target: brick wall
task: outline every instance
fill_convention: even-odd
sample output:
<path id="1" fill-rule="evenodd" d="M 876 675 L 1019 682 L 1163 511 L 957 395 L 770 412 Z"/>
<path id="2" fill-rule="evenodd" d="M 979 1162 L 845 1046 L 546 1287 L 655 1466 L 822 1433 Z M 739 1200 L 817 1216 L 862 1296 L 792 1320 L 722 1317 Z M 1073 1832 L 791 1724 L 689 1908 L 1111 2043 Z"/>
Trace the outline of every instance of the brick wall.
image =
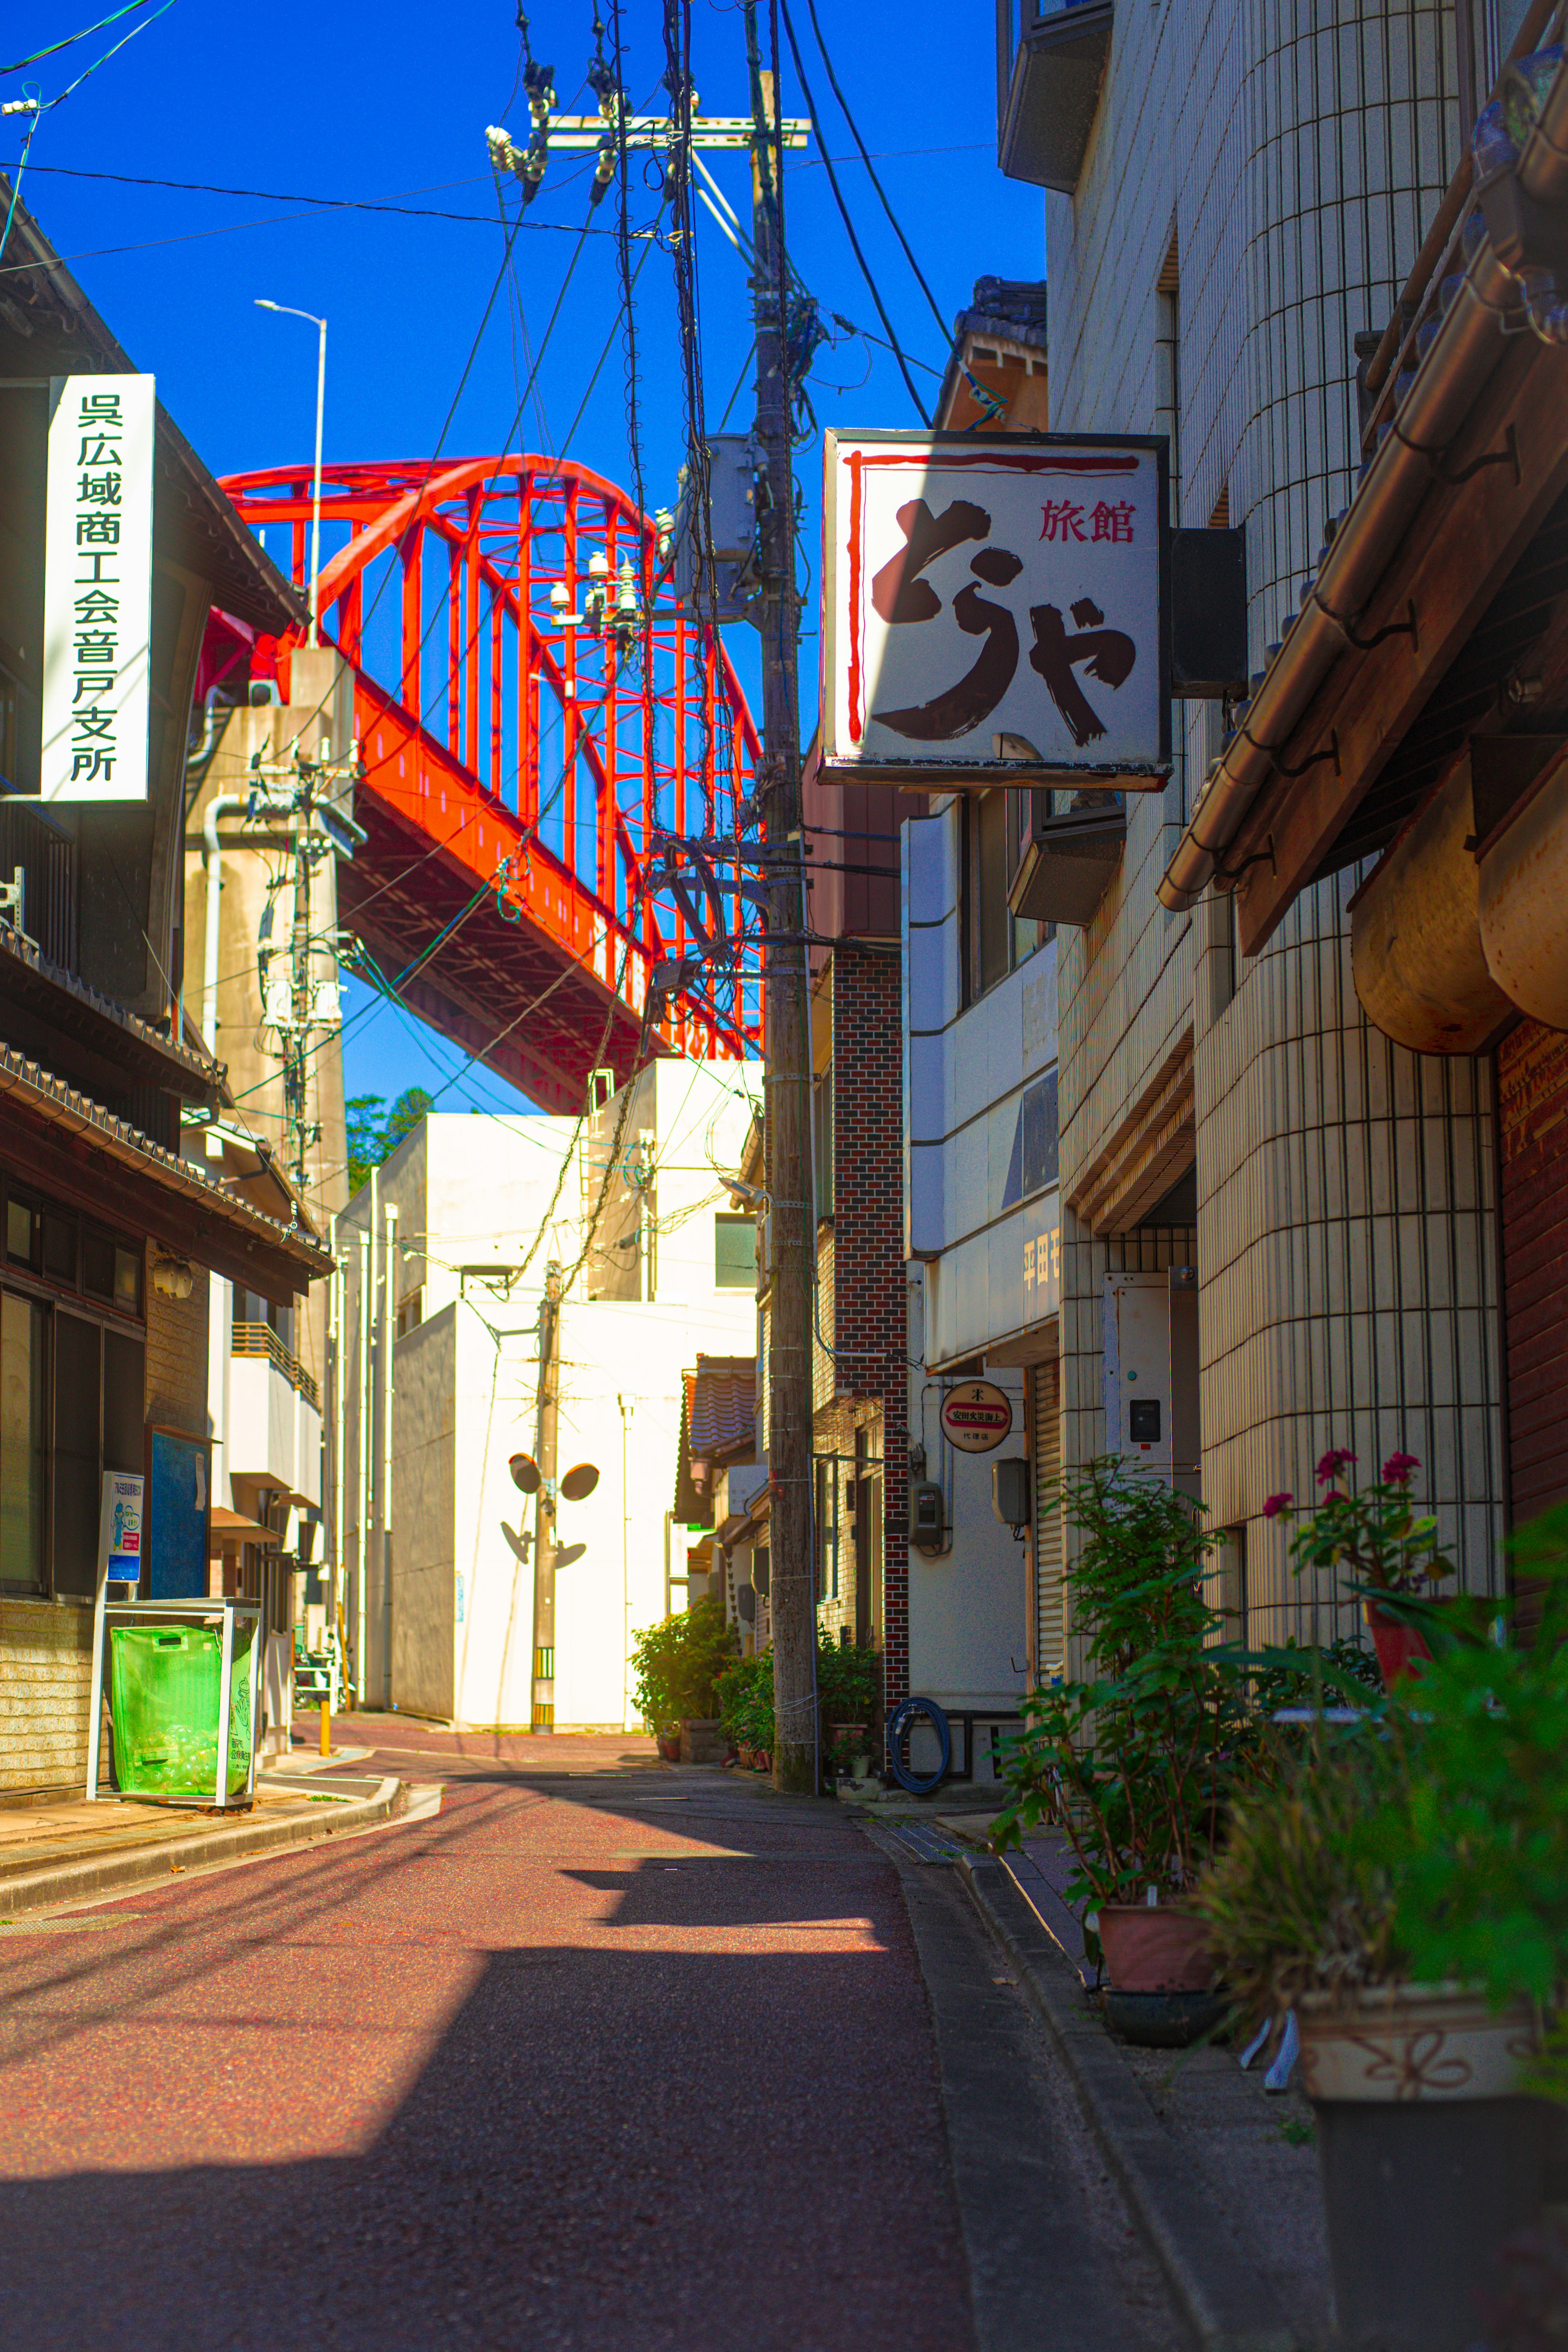
<path id="1" fill-rule="evenodd" d="M 0 1601 L 0 1791 L 81 1784 L 85 1774 L 92 1629 L 91 1611 L 84 1607 L 44 1601 Z"/>
<path id="2" fill-rule="evenodd" d="M 145 1271 L 146 1331 L 145 1399 L 147 1423 L 204 1437 L 209 1433 L 207 1407 L 209 1278 L 206 1270 L 197 1266 L 191 1296 L 183 1300 L 159 1293 L 153 1283 L 153 1251 L 149 1245 Z"/>
<path id="3" fill-rule="evenodd" d="M 885 1507 L 883 1603 L 885 1698 L 890 1707 L 909 1690 L 907 1343 L 906 1276 L 903 1245 L 900 969 L 898 956 L 845 939 L 834 948 L 834 1111 L 835 1124 L 834 1329 L 838 1397 L 862 1408 L 844 1414 L 845 1451 L 852 1453 L 854 1422 L 865 1424 L 869 1445 L 882 1456 Z"/>

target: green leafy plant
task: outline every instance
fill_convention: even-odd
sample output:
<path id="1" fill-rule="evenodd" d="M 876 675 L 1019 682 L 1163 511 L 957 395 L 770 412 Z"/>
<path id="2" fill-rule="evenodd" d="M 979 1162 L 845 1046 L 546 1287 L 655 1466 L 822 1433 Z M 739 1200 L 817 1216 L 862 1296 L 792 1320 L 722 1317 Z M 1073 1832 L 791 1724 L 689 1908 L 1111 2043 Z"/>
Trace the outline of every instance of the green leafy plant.
<path id="1" fill-rule="evenodd" d="M 1024 1703 L 1025 1727 L 1003 1765 L 1011 1801 L 994 1825 L 994 1843 L 1005 1850 L 1046 1819 L 1061 1823 L 1079 1864 L 1067 1890 L 1070 1898 L 1103 1904 L 1138 1902 L 1153 1887 L 1163 1902 L 1184 1898 L 1221 1833 L 1237 1782 L 1256 1762 L 1258 1745 L 1248 1706 L 1247 1662 L 1240 1650 L 1217 1641 L 1223 1620 L 1203 1595 L 1204 1570 L 1221 1539 L 1205 1533 L 1195 1504 L 1111 1457 L 1068 1475 L 1060 1484 L 1065 1513 L 1083 1539 L 1067 1580 L 1074 1632 L 1083 1638 L 1087 1679 L 1034 1690 Z"/>
<path id="2" fill-rule="evenodd" d="M 771 1751 L 773 1742 L 773 1664 L 771 1647 L 748 1657 L 735 1657 L 724 1667 L 716 1683 L 717 1698 L 726 1735 L 739 1747 L 763 1752 Z"/>
<path id="3" fill-rule="evenodd" d="M 1455 1640 L 1343 1735 L 1321 1727 L 1296 1753 L 1282 1752 L 1274 1776 L 1237 1804 L 1225 1847 L 1199 1883 L 1193 1906 L 1209 1923 L 1211 1950 L 1244 2009 L 1280 2009 L 1303 1990 L 1338 1991 L 1376 1982 L 1474 1983 L 1500 2008 L 1523 1995 L 1560 2016 L 1568 1983 L 1568 1506 L 1560 1506 L 1515 1538 L 1515 1570 L 1544 1580 L 1543 1619 L 1531 1644 Z M 1552 2033 L 1536 2086 L 1568 2097 L 1568 2032 Z"/>
<path id="4" fill-rule="evenodd" d="M 718 1713 L 717 1681 L 737 1648 L 735 1633 L 726 1623 L 723 1601 L 710 1595 L 653 1626 L 634 1633 L 631 1662 L 636 1671 L 633 1696 L 642 1717 L 655 1732 L 667 1732 L 685 1718 L 710 1719 Z"/>
<path id="5" fill-rule="evenodd" d="M 858 1724 L 866 1727 L 874 1724 L 881 1701 L 882 1661 L 879 1652 L 835 1640 L 831 1635 L 819 1630 L 817 1672 L 818 1698 L 824 1720 L 827 1725 Z"/>

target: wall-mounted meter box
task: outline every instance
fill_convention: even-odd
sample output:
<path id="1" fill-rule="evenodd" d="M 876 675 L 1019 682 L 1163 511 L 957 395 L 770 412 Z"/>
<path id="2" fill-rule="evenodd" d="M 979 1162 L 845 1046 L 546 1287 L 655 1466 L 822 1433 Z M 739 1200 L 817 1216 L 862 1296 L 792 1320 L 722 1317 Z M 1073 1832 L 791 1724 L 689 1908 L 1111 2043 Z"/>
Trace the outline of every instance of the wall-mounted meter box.
<path id="1" fill-rule="evenodd" d="M 1199 1366 L 1196 1268 L 1184 1265 L 1150 1272 L 1113 1271 L 1104 1277 L 1103 1388 L 1107 1453 L 1169 1479 L 1177 1491 L 1197 1494 L 1201 1457 L 1198 1404 Z"/>
<path id="2" fill-rule="evenodd" d="M 994 1513 L 998 1520 L 1017 1534 L 1027 1528 L 1030 1516 L 1029 1465 L 1026 1458 L 1016 1456 L 995 1461 L 992 1466 L 992 1497 Z"/>
<path id="3" fill-rule="evenodd" d="M 929 1481 L 912 1482 L 910 1491 L 910 1539 L 916 1548 L 926 1553 L 939 1553 L 946 1547 L 945 1508 L 941 1485 Z"/>

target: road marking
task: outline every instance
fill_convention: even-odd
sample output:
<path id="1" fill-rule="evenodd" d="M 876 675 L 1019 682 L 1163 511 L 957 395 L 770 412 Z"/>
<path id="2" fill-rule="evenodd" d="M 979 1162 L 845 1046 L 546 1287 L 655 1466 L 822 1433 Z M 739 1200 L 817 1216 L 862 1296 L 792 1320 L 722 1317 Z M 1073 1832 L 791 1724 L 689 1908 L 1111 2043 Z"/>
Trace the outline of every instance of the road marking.
<path id="1" fill-rule="evenodd" d="M 121 1913 L 114 1918 L 96 1916 L 61 1916 L 12 1919 L 0 1919 L 0 1935 L 16 1935 L 105 1930 L 144 1915 Z"/>

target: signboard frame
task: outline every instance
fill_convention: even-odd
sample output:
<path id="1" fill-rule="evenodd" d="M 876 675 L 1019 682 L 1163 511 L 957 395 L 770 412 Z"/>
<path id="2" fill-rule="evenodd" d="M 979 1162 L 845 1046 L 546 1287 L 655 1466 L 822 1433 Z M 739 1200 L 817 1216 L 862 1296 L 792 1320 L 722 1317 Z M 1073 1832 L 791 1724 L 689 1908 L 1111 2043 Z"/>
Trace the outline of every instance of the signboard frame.
<path id="1" fill-rule="evenodd" d="M 980 790 L 997 784 L 1050 783 L 1146 791 L 1163 791 L 1172 771 L 1171 547 L 1168 436 L 1161 435 L 999 433 L 984 435 L 920 429 L 857 432 L 831 427 L 824 432 L 821 668 L 819 680 L 820 772 L 834 780 L 891 782 L 917 792 Z M 947 759 L 913 748 L 908 756 L 863 751 L 838 740 L 837 671 L 845 599 L 854 591 L 839 583 L 841 448 L 845 444 L 926 449 L 969 467 L 983 468 L 989 459 L 1008 471 L 1047 472 L 1072 458 L 1145 453 L 1154 460 L 1157 527 L 1156 716 L 1157 749 L 1148 761 L 996 756 L 991 726 L 983 718 L 972 730 L 988 756 Z"/>
<path id="2" fill-rule="evenodd" d="M 153 587 L 157 406 L 155 378 L 147 373 L 127 372 L 57 375 L 49 378 L 45 499 L 45 572 L 39 800 L 45 805 L 146 803 L 150 791 Z"/>
<path id="3" fill-rule="evenodd" d="M 959 1452 L 974 1455 L 994 1453 L 1012 1435 L 1016 1418 L 1014 1399 L 997 1383 L 984 1378 L 967 1377 L 948 1386 L 940 1409 L 940 1423 L 946 1442 Z M 1006 1421 L 991 1434 L 983 1436 L 976 1433 L 961 1434 L 950 1424 L 950 1412 L 967 1396 L 972 1403 L 997 1402 L 1006 1411 Z"/>

